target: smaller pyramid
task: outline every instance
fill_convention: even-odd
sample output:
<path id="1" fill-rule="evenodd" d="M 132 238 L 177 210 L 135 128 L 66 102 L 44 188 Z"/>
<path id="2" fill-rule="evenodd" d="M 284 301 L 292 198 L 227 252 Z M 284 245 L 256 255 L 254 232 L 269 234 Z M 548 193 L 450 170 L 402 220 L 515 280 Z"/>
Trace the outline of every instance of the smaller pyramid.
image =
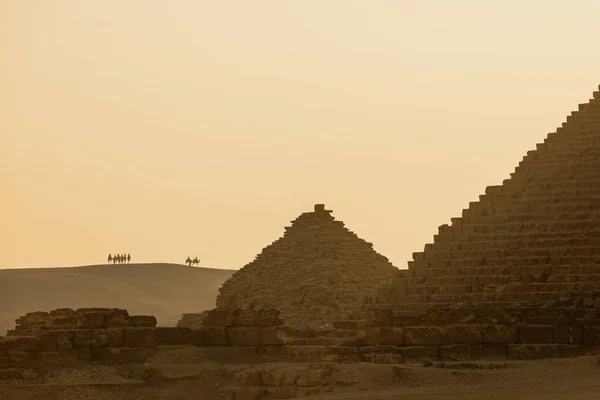
<path id="1" fill-rule="evenodd" d="M 372 243 L 367 242 L 345 227 L 344 223 L 335 219 L 323 204 L 316 204 L 313 212 L 303 213 L 286 228 L 284 235 L 263 250 L 254 260 L 236 272 L 223 285 L 217 298 L 217 309 L 250 309 L 255 310 L 275 308 L 281 312 L 280 316 L 286 325 L 302 327 L 324 327 L 335 321 L 349 318 L 353 311 L 357 310 L 365 297 L 376 295 L 379 289 L 397 275 L 398 269 L 391 264 L 388 259 L 374 251 Z"/>

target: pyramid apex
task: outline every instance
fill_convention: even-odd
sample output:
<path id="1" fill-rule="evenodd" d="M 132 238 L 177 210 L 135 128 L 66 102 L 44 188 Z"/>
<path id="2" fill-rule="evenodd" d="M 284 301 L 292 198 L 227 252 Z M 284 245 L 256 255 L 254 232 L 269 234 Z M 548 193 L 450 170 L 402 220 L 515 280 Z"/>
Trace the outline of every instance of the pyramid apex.
<path id="1" fill-rule="evenodd" d="M 324 204 L 315 204 L 314 207 L 314 212 L 317 213 L 330 213 L 333 211 L 331 210 L 326 210 Z"/>

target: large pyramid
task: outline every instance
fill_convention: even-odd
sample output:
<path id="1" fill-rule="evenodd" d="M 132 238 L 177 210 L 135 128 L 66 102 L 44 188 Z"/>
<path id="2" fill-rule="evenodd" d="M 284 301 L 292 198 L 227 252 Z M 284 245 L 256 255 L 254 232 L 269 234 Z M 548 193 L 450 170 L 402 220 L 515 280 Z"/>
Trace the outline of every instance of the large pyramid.
<path id="1" fill-rule="evenodd" d="M 600 92 L 594 92 L 593 98 L 571 114 L 565 123 L 525 156 L 511 177 L 498 186 L 489 186 L 477 202 L 472 202 L 462 213 L 462 217 L 452 218 L 450 225 L 441 225 L 433 243 L 425 245 L 424 252 L 414 253 L 408 270 L 401 270 L 391 285 L 370 301 L 377 308 L 402 310 L 436 306 L 441 307 L 458 306 L 460 302 L 474 308 L 530 306 L 538 307 L 575 306 L 590 293 L 600 289 Z"/>
<path id="2" fill-rule="evenodd" d="M 236 272 L 223 285 L 217 298 L 217 309 L 278 309 L 285 324 L 290 326 L 317 327 L 325 326 L 335 320 L 346 319 L 358 308 L 365 297 L 375 295 L 379 289 L 397 275 L 398 271 L 386 258 L 374 251 L 372 244 L 365 241 L 347 229 L 341 221 L 336 221 L 329 210 L 325 210 L 324 205 L 315 205 L 314 212 L 303 213 L 286 228 L 284 235 L 267 247 L 251 262 Z"/>

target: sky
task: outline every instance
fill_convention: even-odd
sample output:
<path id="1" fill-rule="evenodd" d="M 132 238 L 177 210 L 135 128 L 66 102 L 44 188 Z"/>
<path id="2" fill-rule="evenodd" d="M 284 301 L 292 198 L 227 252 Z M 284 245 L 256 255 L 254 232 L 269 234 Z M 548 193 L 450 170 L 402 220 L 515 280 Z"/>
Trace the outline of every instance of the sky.
<path id="1" fill-rule="evenodd" d="M 600 1 L 506 0 L 498 3 L 469 0 L 302 0 L 205 1 L 201 0 L 0 0 L 0 268 L 82 265 L 104 263 L 108 253 L 130 253 L 134 262 L 183 262 L 187 256 L 199 257 L 203 266 L 238 269 L 253 259 L 264 247 L 280 237 L 290 221 L 320 202 L 400 269 L 433 238 L 438 226 L 457 216 L 488 187 L 506 180 L 525 154 L 559 126 L 579 103 L 587 102 L 600 83 L 597 25 Z"/>

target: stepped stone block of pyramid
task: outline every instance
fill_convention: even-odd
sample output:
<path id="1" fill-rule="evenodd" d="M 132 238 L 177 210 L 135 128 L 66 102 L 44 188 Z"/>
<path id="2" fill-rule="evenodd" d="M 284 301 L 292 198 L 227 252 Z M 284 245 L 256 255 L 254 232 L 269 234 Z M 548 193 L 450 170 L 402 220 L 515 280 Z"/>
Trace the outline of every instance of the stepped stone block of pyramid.
<path id="1" fill-rule="evenodd" d="M 570 114 L 566 122 L 525 156 L 509 179 L 497 186 L 491 186 L 457 218 L 451 218 L 451 225 L 441 225 L 433 243 L 426 244 L 423 252 L 415 253 L 407 271 L 402 269 L 391 285 L 385 288 L 380 294 L 366 300 L 376 308 L 403 310 L 410 304 L 412 309 L 431 306 L 450 307 L 466 303 L 469 307 L 484 308 L 526 306 L 545 307 L 581 305 L 582 299 L 591 304 L 600 286 L 600 92 L 594 92 L 593 98 Z"/>
<path id="2" fill-rule="evenodd" d="M 365 241 L 344 226 L 343 222 L 336 220 L 323 204 L 317 204 L 312 212 L 303 213 L 286 228 L 284 235 L 263 250 L 254 260 L 236 272 L 223 285 L 217 298 L 217 310 L 248 309 L 256 310 L 274 308 L 281 312 L 280 316 L 287 326 L 318 327 L 326 326 L 336 320 L 347 319 L 360 305 L 366 296 L 373 296 L 398 273 L 398 269 L 391 264 L 388 259 L 375 251 L 372 244 Z"/>

